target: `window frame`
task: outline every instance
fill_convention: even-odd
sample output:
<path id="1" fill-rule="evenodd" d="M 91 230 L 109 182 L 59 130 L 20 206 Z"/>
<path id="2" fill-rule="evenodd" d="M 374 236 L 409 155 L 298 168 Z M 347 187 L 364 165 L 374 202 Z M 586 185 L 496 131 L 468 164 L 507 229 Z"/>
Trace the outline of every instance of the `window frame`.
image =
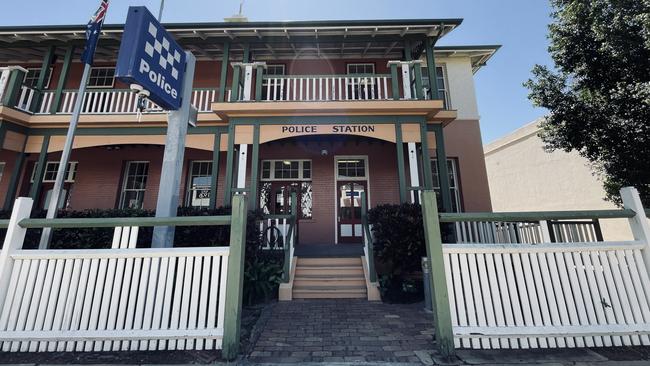
<path id="1" fill-rule="evenodd" d="M 453 187 L 450 183 L 450 191 L 452 200 L 454 200 L 456 204 L 457 211 L 453 212 L 464 212 L 460 180 L 458 158 L 451 158 L 447 157 L 448 169 L 451 165 L 451 172 L 447 171 L 452 174 L 454 178 L 454 183 Z M 439 172 L 438 175 L 438 180 L 434 179 L 433 184 L 433 190 L 440 193 L 440 187 Z M 437 161 L 437 157 L 431 157 L 430 160 L 431 168 L 433 174 L 433 165 L 438 169 Z M 452 206 L 453 208 L 453 201 Z"/>
<path id="2" fill-rule="evenodd" d="M 196 190 L 192 188 L 192 179 L 195 177 L 212 177 L 213 161 L 211 160 L 190 160 L 187 173 L 186 196 L 185 203 L 186 207 L 201 208 L 210 208 L 210 198 L 208 198 L 208 205 L 193 205 L 192 203 L 193 199 L 192 192 Z M 210 175 L 193 175 L 194 164 L 210 164 Z M 211 182 L 208 186 L 211 195 L 213 194 L 212 189 Z"/>
<path id="3" fill-rule="evenodd" d="M 350 63 L 346 63 L 346 75 L 376 75 L 376 67 L 375 63 L 369 62 L 354 62 Z M 372 68 L 372 72 L 370 73 L 351 73 L 350 70 L 350 66 L 362 66 L 360 65 L 367 66 L 371 66 Z"/>
<path id="4" fill-rule="evenodd" d="M 438 93 L 442 95 L 442 99 L 444 103 L 444 107 L 447 109 L 452 109 L 449 91 L 448 75 L 445 63 L 441 63 L 436 65 L 436 80 L 438 88 Z M 431 83 L 429 79 L 428 70 L 426 66 L 422 70 L 423 79 L 426 79 L 428 83 L 427 87 L 429 95 L 428 98 L 432 98 L 431 93 Z M 442 77 L 438 77 L 437 70 L 442 70 Z M 438 81 L 442 80 L 442 86 Z"/>
<path id="5" fill-rule="evenodd" d="M 369 164 L 367 156 L 336 156 L 334 160 L 335 174 L 336 181 L 369 181 Z M 364 161 L 364 177 L 347 177 L 339 175 L 339 161 L 344 160 L 351 160 L 349 159 L 356 160 L 360 160 Z"/>
<path id="6" fill-rule="evenodd" d="M 147 168 L 146 177 L 148 182 L 150 161 L 136 160 L 131 161 L 126 161 L 124 168 L 124 172 L 122 180 L 122 184 L 120 188 L 120 193 L 118 207 L 120 209 L 128 209 L 131 207 L 124 207 L 125 193 L 128 191 L 142 191 L 142 198 L 141 207 L 137 208 L 142 210 L 144 203 L 144 197 L 146 190 L 147 183 L 145 180 L 145 187 L 141 189 L 127 189 L 126 187 L 129 176 L 129 171 L 131 164 L 142 164 L 147 163 Z"/>
<path id="7" fill-rule="evenodd" d="M 283 181 L 292 181 L 311 182 L 313 177 L 313 164 L 311 159 L 267 159 L 261 161 L 260 168 L 260 181 L 264 182 Z M 283 162 L 299 162 L 298 173 L 298 178 L 276 178 L 274 166 L 276 162 Z M 270 166 L 269 171 L 269 178 L 263 178 L 264 168 L 264 163 L 269 162 Z M 305 170 L 304 168 L 304 162 L 309 162 L 310 177 L 305 179 L 304 175 Z"/>
<path id="8" fill-rule="evenodd" d="M 115 71 L 116 67 L 112 66 L 93 66 L 91 68 L 87 86 L 87 88 L 92 89 L 110 89 L 114 88 L 115 82 Z M 92 75 L 93 71 L 98 70 L 103 70 L 110 69 L 114 70 L 113 71 L 113 75 L 111 85 L 91 85 L 91 81 L 93 77 Z M 107 77 L 103 76 L 104 80 Z"/>
<path id="9" fill-rule="evenodd" d="M 41 67 L 29 67 L 31 68 L 26 68 L 27 72 L 23 80 L 23 85 L 24 85 L 31 88 L 36 88 L 36 83 L 37 83 L 40 76 Z M 52 75 L 54 67 L 50 65 L 49 69 L 48 76 L 44 86 L 43 89 L 49 89 L 52 77 Z M 38 72 L 38 77 L 37 75 L 34 81 L 31 85 L 27 85 L 26 81 L 29 73 L 30 71 L 34 71 Z"/>
<path id="10" fill-rule="evenodd" d="M 65 183 L 74 183 L 76 179 L 76 175 L 78 167 L 78 161 L 69 161 L 68 163 L 69 167 L 66 169 L 68 173 L 64 180 Z M 53 170 L 48 170 L 55 173 L 55 179 L 46 179 L 48 167 L 55 164 L 59 165 L 60 161 L 47 161 L 44 169 L 43 176 L 41 183 L 54 183 L 56 179 L 56 174 L 58 167 Z M 32 173 L 30 177 L 30 183 L 34 183 L 34 180 L 36 173 L 38 165 L 38 161 L 36 161 L 33 166 Z"/>

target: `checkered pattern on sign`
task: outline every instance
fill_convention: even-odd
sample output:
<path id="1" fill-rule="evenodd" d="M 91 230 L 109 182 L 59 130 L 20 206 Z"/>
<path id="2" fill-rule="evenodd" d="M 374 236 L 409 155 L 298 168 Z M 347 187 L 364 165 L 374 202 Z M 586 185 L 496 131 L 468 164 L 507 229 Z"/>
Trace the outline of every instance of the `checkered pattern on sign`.
<path id="1" fill-rule="evenodd" d="M 171 45 L 168 39 L 163 36 L 158 39 L 158 29 L 153 23 L 149 23 L 148 33 L 152 38 L 145 43 L 145 52 L 166 71 L 169 67 L 171 70 L 171 74 L 174 79 L 178 80 L 178 71 L 177 66 L 179 65 L 181 58 L 181 54 L 177 49 L 170 50 Z"/>

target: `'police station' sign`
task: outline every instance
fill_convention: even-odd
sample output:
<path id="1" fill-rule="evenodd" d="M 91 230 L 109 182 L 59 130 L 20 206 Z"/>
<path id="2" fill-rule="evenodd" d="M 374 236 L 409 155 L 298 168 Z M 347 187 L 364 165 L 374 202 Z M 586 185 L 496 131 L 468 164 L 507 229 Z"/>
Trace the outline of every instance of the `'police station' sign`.
<path id="1" fill-rule="evenodd" d="M 180 108 L 184 73 L 186 61 L 185 52 L 149 11 L 146 7 L 139 7 L 130 7 L 128 13 L 118 57 L 116 69 L 116 77 L 123 82 L 139 84 L 151 93 L 149 98 L 165 110 L 176 110 Z"/>

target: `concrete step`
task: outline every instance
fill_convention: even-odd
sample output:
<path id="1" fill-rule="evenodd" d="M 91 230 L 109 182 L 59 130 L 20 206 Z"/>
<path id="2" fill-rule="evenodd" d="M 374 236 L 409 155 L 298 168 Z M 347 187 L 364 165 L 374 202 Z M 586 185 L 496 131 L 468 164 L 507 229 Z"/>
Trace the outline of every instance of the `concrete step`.
<path id="1" fill-rule="evenodd" d="M 293 298 L 321 298 L 325 299 L 330 298 L 367 298 L 366 286 L 356 286 L 343 288 L 336 286 L 320 286 L 316 287 L 302 286 L 294 286 L 293 291 Z"/>
<path id="2" fill-rule="evenodd" d="M 305 286 L 314 287 L 319 286 L 330 287 L 334 286 L 344 288 L 355 286 L 365 286 L 365 278 L 360 275 L 331 275 L 327 276 L 319 275 L 303 275 L 294 277 L 294 286 Z"/>
<path id="3" fill-rule="evenodd" d="M 299 277 L 305 275 L 327 276 L 332 275 L 358 275 L 363 276 L 363 269 L 361 265 L 357 266 L 314 266 L 306 265 L 308 266 L 301 265 L 299 261 L 298 262 L 296 269 L 295 277 Z"/>
<path id="4" fill-rule="evenodd" d="M 339 265 L 350 266 L 361 266 L 361 257 L 343 257 L 321 258 L 305 258 L 299 257 L 297 264 L 303 266 L 335 266 Z"/>

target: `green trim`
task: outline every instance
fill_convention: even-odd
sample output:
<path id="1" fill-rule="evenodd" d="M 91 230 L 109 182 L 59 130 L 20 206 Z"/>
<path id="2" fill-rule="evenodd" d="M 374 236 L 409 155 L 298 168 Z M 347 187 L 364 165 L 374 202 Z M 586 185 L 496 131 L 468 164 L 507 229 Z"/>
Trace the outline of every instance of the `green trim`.
<path id="1" fill-rule="evenodd" d="M 239 95 L 240 81 L 240 71 L 241 67 L 238 65 L 233 65 L 233 77 L 231 87 L 231 91 L 230 102 L 235 102 L 239 100 L 238 95 Z"/>
<path id="2" fill-rule="evenodd" d="M 231 216 L 225 215 L 219 216 L 191 216 L 169 217 L 128 217 L 106 218 L 69 218 L 47 219 L 23 219 L 17 224 L 23 228 L 41 228 L 45 227 L 56 228 L 89 228 L 110 227 L 133 226 L 145 227 L 162 226 L 226 226 L 230 224 L 231 220 Z"/>
<path id="3" fill-rule="evenodd" d="M 12 107 L 16 106 L 20 93 L 26 73 L 22 71 L 18 70 L 13 70 L 10 75 L 6 88 L 6 93 L 4 96 L 4 100 L 0 101 L 3 105 L 7 106 Z"/>
<path id="4" fill-rule="evenodd" d="M 395 124 L 396 140 L 396 145 L 398 172 L 400 203 L 408 203 L 408 192 L 406 182 L 406 178 L 404 156 L 404 146 L 402 138 L 402 131 L 400 122 Z"/>
<path id="5" fill-rule="evenodd" d="M 23 144 L 22 151 L 18 153 L 12 170 L 10 179 L 3 207 L 4 211 L 9 211 L 12 209 L 17 192 L 18 188 L 18 184 L 21 176 L 26 155 L 24 151 L 26 146 L 27 139 L 26 138 Z"/>
<path id="6" fill-rule="evenodd" d="M 264 75 L 262 79 L 286 79 L 299 78 L 303 79 L 320 78 L 330 78 L 359 77 L 390 77 L 390 74 L 337 74 L 307 75 L 295 74 L 293 75 Z"/>
<path id="7" fill-rule="evenodd" d="M 257 66 L 256 74 L 255 93 L 255 100 L 257 101 L 261 101 L 262 95 L 262 91 L 263 71 L 264 67 L 260 65 L 261 66 Z"/>
<path id="8" fill-rule="evenodd" d="M 411 42 L 409 39 L 405 39 L 404 42 L 404 60 L 407 61 L 411 61 L 412 59 L 412 53 Z"/>
<path id="9" fill-rule="evenodd" d="M 225 178 L 224 199 L 224 205 L 228 205 L 231 201 L 232 195 L 232 182 L 233 178 L 234 158 L 234 151 L 235 125 L 231 124 L 228 130 L 228 146 L 226 160 L 226 174 Z"/>
<path id="10" fill-rule="evenodd" d="M 397 122 L 410 123 L 419 123 L 426 122 L 426 116 L 383 116 L 362 115 L 358 116 L 309 116 L 265 117 L 262 121 L 255 118 L 245 117 L 241 118 L 237 117 L 230 120 L 231 124 L 238 125 L 277 125 L 281 124 L 300 125 L 329 124 L 393 124 Z"/>
<path id="11" fill-rule="evenodd" d="M 424 98 L 422 79 L 422 75 L 421 64 L 416 62 L 413 66 L 415 83 L 416 97 L 419 100 L 423 100 Z"/>
<path id="12" fill-rule="evenodd" d="M 50 114 L 56 114 L 59 110 L 62 100 L 62 96 L 64 87 L 67 80 L 70 68 L 74 54 L 75 46 L 69 46 L 66 51 L 63 63 L 61 72 L 59 76 L 57 87 L 54 93 L 53 101 L 50 110 Z"/>
<path id="13" fill-rule="evenodd" d="M 249 43 L 245 43 L 243 46 L 243 56 L 242 61 L 243 63 L 247 63 L 250 62 L 250 45 Z"/>
<path id="14" fill-rule="evenodd" d="M 433 48 L 435 43 L 433 39 L 429 37 L 424 40 L 425 44 L 427 67 L 427 73 L 428 71 L 431 98 L 438 100 L 442 98 L 439 94 L 439 89 L 437 81 L 437 76 L 435 58 Z"/>
<path id="15" fill-rule="evenodd" d="M 449 357 L 455 354 L 453 331 L 446 279 L 443 249 L 437 207 L 435 191 L 430 190 L 422 191 L 422 210 L 426 247 L 427 257 L 429 261 L 430 274 L 428 280 L 430 282 L 432 290 L 432 307 L 434 314 L 434 324 L 436 344 L 442 357 Z"/>
<path id="16" fill-rule="evenodd" d="M 431 160 L 429 150 L 427 134 L 428 134 L 426 123 L 420 123 L 421 145 L 421 159 L 422 169 L 424 177 L 424 188 L 428 190 L 433 190 L 433 176 L 431 166 Z"/>
<path id="17" fill-rule="evenodd" d="M 393 63 L 394 64 L 390 64 L 391 77 L 392 99 L 395 100 L 399 100 L 400 98 L 399 85 L 398 77 L 397 64 Z"/>
<path id="18" fill-rule="evenodd" d="M 436 157 L 437 161 L 440 190 L 442 205 L 444 212 L 452 212 L 452 205 L 448 170 L 447 165 L 447 159 L 442 125 L 434 125 L 436 144 Z"/>
<path id="19" fill-rule="evenodd" d="M 483 212 L 461 213 L 440 213 L 440 222 L 481 221 L 496 221 L 525 222 L 547 220 L 560 220 L 599 219 L 632 218 L 636 213 L 630 209 L 608 209 L 606 210 L 591 210 L 569 211 L 548 211 L 526 212 Z"/>
<path id="20" fill-rule="evenodd" d="M 226 280 L 225 313 L 223 329 L 222 352 L 223 358 L 227 360 L 233 360 L 237 357 L 239 350 L 242 303 L 244 268 L 246 237 L 247 215 L 247 207 L 246 196 L 239 195 L 232 198 L 232 223 L 230 229 L 230 244 L 228 262 L 228 268 Z"/>
<path id="21" fill-rule="evenodd" d="M 258 196 L 257 198 L 258 190 L 258 182 L 259 176 L 258 172 L 259 168 L 259 150 L 260 128 L 259 124 L 253 125 L 253 141 L 251 155 L 251 174 L 250 199 L 249 203 L 251 211 L 257 209 Z"/>
<path id="22" fill-rule="evenodd" d="M 212 155 L 212 163 L 211 186 L 211 191 L 209 203 L 209 207 L 213 209 L 217 208 L 217 192 L 218 186 L 219 164 L 220 147 L 221 139 L 221 133 L 217 132 L 214 136 L 213 148 Z"/>
<path id="23" fill-rule="evenodd" d="M 226 87 L 228 70 L 230 50 L 230 42 L 225 42 L 223 46 L 223 50 L 220 79 L 219 89 L 219 93 L 218 102 L 225 102 L 226 91 Z"/>
<path id="24" fill-rule="evenodd" d="M 35 91 L 31 106 L 28 108 L 32 112 L 36 112 L 40 106 L 42 101 L 43 89 L 44 89 L 49 68 L 53 62 L 55 55 L 56 46 L 49 46 L 44 56 L 36 86 L 34 87 Z"/>
<path id="25" fill-rule="evenodd" d="M 45 170 L 45 166 L 47 162 L 47 157 L 49 144 L 50 140 L 50 135 L 44 137 L 37 165 L 36 171 L 34 177 L 34 181 L 31 185 L 29 195 L 34 201 L 37 205 L 39 200 L 43 177 Z"/>

